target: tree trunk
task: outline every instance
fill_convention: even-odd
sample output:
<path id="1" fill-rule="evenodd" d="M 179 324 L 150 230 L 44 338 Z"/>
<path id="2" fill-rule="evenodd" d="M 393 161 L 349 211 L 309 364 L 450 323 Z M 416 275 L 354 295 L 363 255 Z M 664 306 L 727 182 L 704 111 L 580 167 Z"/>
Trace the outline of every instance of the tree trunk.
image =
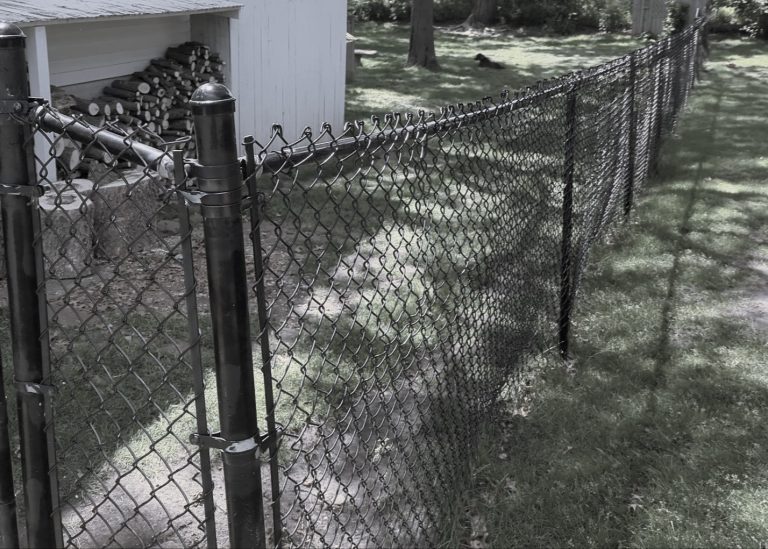
<path id="1" fill-rule="evenodd" d="M 433 0 L 412 0 L 411 19 L 411 30 L 409 52 L 406 66 L 421 66 L 431 70 L 435 70 L 439 69 L 439 65 L 437 61 L 434 44 L 433 9 Z"/>
<path id="2" fill-rule="evenodd" d="M 483 27 L 492 25 L 496 22 L 497 4 L 497 0 L 475 0 L 472 12 L 463 25 L 467 27 Z"/>

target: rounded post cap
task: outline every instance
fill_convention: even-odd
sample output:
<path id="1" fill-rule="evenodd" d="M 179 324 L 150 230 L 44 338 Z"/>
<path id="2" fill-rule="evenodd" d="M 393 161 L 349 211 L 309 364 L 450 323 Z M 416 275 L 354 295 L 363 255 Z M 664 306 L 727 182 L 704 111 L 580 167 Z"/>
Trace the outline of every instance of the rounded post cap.
<path id="1" fill-rule="evenodd" d="M 230 91 L 225 85 L 218 83 L 207 83 L 198 87 L 193 93 L 190 99 L 190 105 L 194 114 L 212 114 L 235 111 L 235 100 Z"/>
<path id="2" fill-rule="evenodd" d="M 0 21 L 0 47 L 8 41 L 16 42 L 17 39 L 23 39 L 26 37 L 22 30 L 16 24 L 3 21 Z"/>

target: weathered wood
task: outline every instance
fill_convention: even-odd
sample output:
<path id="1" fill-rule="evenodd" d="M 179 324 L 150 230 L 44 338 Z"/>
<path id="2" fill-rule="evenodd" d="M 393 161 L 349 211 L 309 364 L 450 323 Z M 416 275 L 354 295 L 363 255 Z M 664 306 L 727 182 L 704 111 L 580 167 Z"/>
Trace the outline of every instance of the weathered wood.
<path id="1" fill-rule="evenodd" d="M 170 120 L 187 119 L 191 119 L 191 112 L 189 109 L 179 108 L 175 108 L 168 111 L 168 117 Z"/>
<path id="2" fill-rule="evenodd" d="M 175 120 L 169 123 L 169 127 L 170 129 L 186 131 L 187 132 L 191 132 L 193 128 L 193 124 L 191 120 Z"/>
<path id="3" fill-rule="evenodd" d="M 37 204 L 41 211 L 42 247 L 47 278 L 68 279 L 91 275 L 90 267 L 93 250 L 91 231 L 93 225 L 94 207 L 91 201 L 69 185 L 62 182 L 61 184 L 54 183 L 55 192 L 48 193 L 40 198 Z"/>
<path id="4" fill-rule="evenodd" d="M 152 74 L 146 71 L 142 71 L 138 72 L 134 72 L 131 76 L 132 78 L 141 80 L 153 86 L 158 85 L 160 80 L 160 76 L 156 74 Z"/>
<path id="5" fill-rule="evenodd" d="M 122 99 L 126 99 L 132 101 L 137 101 L 141 94 L 137 92 L 108 86 L 103 89 L 103 93 L 106 95 Z"/>
<path id="6" fill-rule="evenodd" d="M 141 80 L 115 80 L 110 84 L 114 88 L 123 89 L 125 90 L 137 92 L 141 94 L 149 94 L 151 90 L 150 84 Z"/>
<path id="7" fill-rule="evenodd" d="M 112 113 L 112 107 L 109 101 L 97 100 L 92 101 L 96 104 L 100 112 L 106 117 L 110 117 Z"/>
<path id="8" fill-rule="evenodd" d="M 95 126 L 100 127 L 104 125 L 106 121 L 105 117 L 102 115 L 97 116 L 83 115 L 82 119 L 89 124 Z"/>
<path id="9" fill-rule="evenodd" d="M 99 114 L 100 110 L 99 105 L 95 102 L 88 100 L 82 99 L 77 97 L 73 97 L 74 103 L 71 108 L 76 111 L 87 115 L 96 116 Z"/>
<path id="10" fill-rule="evenodd" d="M 102 105 L 108 105 L 110 110 L 111 114 L 122 114 L 126 111 L 123 101 L 113 97 L 103 96 L 98 96 L 95 100 L 103 109 Z"/>
<path id="11" fill-rule="evenodd" d="M 70 174 L 77 169 L 81 162 L 80 150 L 72 143 L 66 145 L 57 158 L 57 162 L 64 170 L 66 174 Z"/>
<path id="12" fill-rule="evenodd" d="M 185 65 L 189 65 L 193 63 L 197 60 L 197 55 L 194 53 L 186 53 L 175 48 L 168 48 L 165 55 L 167 59 L 175 61 L 181 63 Z"/>

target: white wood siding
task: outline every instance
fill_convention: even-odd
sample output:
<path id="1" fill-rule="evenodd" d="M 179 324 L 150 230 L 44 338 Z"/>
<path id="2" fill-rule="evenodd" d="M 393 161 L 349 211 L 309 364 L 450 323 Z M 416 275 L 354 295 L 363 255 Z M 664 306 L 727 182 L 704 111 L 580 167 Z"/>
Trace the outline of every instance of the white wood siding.
<path id="1" fill-rule="evenodd" d="M 632 11 L 632 18 L 633 22 L 632 29 L 633 34 L 638 35 L 645 33 L 649 33 L 657 35 L 662 34 L 667 14 L 667 6 L 665 0 L 633 0 Z"/>
<path id="2" fill-rule="evenodd" d="M 325 122 L 331 123 L 336 133 L 341 131 L 344 121 L 345 68 L 346 62 L 346 0 L 241 0 L 243 4 L 237 24 L 238 50 L 233 56 L 238 58 L 235 94 L 238 98 L 239 125 L 242 134 L 252 134 L 262 143 L 269 135 L 273 123 L 282 125 L 286 139 L 297 139 L 305 127 L 311 126 L 317 135 Z"/>
<path id="3" fill-rule="evenodd" d="M 48 26 L 48 44 L 51 84 L 57 86 L 63 86 L 119 77 L 145 68 L 150 59 L 162 56 L 167 48 L 190 39 L 189 15 L 169 17 L 147 18 L 55 25 Z"/>

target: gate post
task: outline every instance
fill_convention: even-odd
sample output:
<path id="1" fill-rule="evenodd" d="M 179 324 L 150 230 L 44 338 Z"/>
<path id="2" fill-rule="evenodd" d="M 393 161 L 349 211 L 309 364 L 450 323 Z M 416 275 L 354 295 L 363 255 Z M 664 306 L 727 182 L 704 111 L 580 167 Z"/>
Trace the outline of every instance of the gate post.
<path id="1" fill-rule="evenodd" d="M 197 435 L 197 443 L 223 450 L 224 478 L 227 502 L 230 543 L 232 547 L 264 547 L 265 541 L 260 463 L 257 457 L 261 443 L 257 425 L 254 379 L 242 215 L 243 183 L 237 152 L 234 115 L 235 99 L 223 84 L 204 84 L 195 91 L 190 102 L 195 126 L 198 160 L 191 168 L 202 194 L 201 207 L 203 218 L 220 421 L 221 434 L 211 437 Z"/>
<path id="2" fill-rule="evenodd" d="M 562 219 L 561 264 L 560 304 L 559 327 L 559 349 L 563 359 L 567 359 L 569 351 L 569 336 L 573 298 L 572 263 L 573 186 L 575 171 L 575 147 L 577 116 L 577 88 L 575 83 L 568 93 L 566 100 L 566 130 L 565 153 L 564 180 Z"/>
<path id="3" fill-rule="evenodd" d="M 29 89 L 25 53 L 25 36 L 17 26 L 0 22 L 0 181 L 6 189 L 2 195 L 2 217 L 7 270 L 8 294 L 15 385 L 16 389 L 24 491 L 24 510 L 29 548 L 57 547 L 60 532 L 54 512 L 54 478 L 52 468 L 54 457 L 49 442 L 50 427 L 48 419 L 50 387 L 43 385 L 48 376 L 46 331 L 44 321 L 45 303 L 41 303 L 38 291 L 44 287 L 41 252 L 34 239 L 39 236 L 40 222 L 36 202 L 29 188 L 36 183 L 30 128 L 13 116 L 25 114 L 29 103 Z"/>

